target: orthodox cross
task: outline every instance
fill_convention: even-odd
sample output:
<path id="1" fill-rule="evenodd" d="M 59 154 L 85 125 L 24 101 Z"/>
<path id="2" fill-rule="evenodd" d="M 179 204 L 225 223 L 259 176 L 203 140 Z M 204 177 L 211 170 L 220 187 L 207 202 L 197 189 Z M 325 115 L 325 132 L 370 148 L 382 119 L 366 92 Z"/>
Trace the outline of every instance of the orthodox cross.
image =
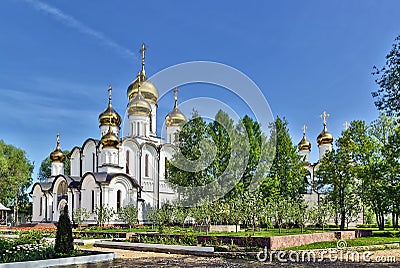
<path id="1" fill-rule="evenodd" d="M 177 106 L 178 95 L 179 89 L 178 88 L 175 88 L 173 92 L 174 92 L 174 96 L 175 104 L 174 105 L 176 109 Z"/>
<path id="2" fill-rule="evenodd" d="M 61 145 L 60 144 L 60 134 L 58 131 L 57 136 L 57 146 Z"/>
<path id="3" fill-rule="evenodd" d="M 320 118 L 323 118 L 323 123 L 325 127 L 326 125 L 326 118 L 330 116 L 331 115 L 325 112 L 327 111 L 324 111 L 320 116 Z"/>
<path id="4" fill-rule="evenodd" d="M 142 46 L 140 50 L 139 49 L 139 53 L 141 53 L 142 67 L 142 71 L 144 71 L 145 59 L 145 52 L 148 48 L 147 44 L 146 46 L 145 43 L 142 43 Z"/>
<path id="5" fill-rule="evenodd" d="M 302 130 L 303 128 L 303 134 L 306 135 L 307 126 L 305 125 L 304 124 Z"/>
<path id="6" fill-rule="evenodd" d="M 110 105 L 111 104 L 112 98 L 112 86 L 110 85 L 108 89 L 109 101 Z"/>

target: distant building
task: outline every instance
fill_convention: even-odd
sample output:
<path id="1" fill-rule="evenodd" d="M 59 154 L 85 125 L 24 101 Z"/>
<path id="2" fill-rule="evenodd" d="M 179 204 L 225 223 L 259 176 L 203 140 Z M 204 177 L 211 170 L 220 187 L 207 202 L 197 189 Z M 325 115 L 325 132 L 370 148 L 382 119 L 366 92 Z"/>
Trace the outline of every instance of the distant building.
<path id="1" fill-rule="evenodd" d="M 306 135 L 306 126 L 303 127 L 303 136 L 301 140 L 298 144 L 298 154 L 304 158 L 304 165 L 308 172 L 307 173 L 305 178 L 307 185 L 306 191 L 303 195 L 304 200 L 311 206 L 318 206 L 321 200 L 324 196 L 324 194 L 318 192 L 313 188 L 313 184 L 316 178 L 316 173 L 320 164 L 321 159 L 323 158 L 326 153 L 332 151 L 333 141 L 334 140 L 333 136 L 327 129 L 327 122 L 326 118 L 330 116 L 324 111 L 322 115 L 321 113 L 321 118 L 323 118 L 323 128 L 322 132 L 318 135 L 317 140 L 318 147 L 319 151 L 319 158 L 317 162 L 313 163 L 310 160 L 311 144 Z M 363 215 L 361 212 L 357 221 L 350 224 L 352 226 L 363 223 Z M 333 223 L 333 220 L 330 222 Z"/>

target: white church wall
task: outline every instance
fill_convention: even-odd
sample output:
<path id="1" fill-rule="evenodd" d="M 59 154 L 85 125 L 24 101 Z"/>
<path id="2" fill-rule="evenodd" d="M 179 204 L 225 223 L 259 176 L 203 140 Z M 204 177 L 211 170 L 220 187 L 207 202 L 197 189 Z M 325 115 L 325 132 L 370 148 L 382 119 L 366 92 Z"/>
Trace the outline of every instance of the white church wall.
<path id="1" fill-rule="evenodd" d="M 80 176 L 80 149 L 76 147 L 72 150 L 71 154 L 70 163 L 70 172 L 71 176 Z"/>
<path id="2" fill-rule="evenodd" d="M 94 221 L 95 217 L 94 213 L 96 208 L 100 204 L 99 195 L 100 191 L 99 187 L 95 181 L 95 179 L 91 174 L 87 174 L 83 180 L 81 188 L 81 207 L 86 209 L 88 213 L 92 214 L 91 215 L 88 220 L 90 221 Z"/>
<path id="3" fill-rule="evenodd" d="M 94 141 L 93 140 L 89 140 L 84 144 L 82 152 L 82 174 L 84 174 L 87 172 L 96 172 L 97 163 L 96 160 L 96 146 Z"/>
<path id="4" fill-rule="evenodd" d="M 40 222 L 45 220 L 45 212 L 46 208 L 45 205 L 46 205 L 44 193 L 42 192 L 41 187 L 37 184 L 36 184 L 33 190 L 32 195 L 32 222 Z"/>
<path id="5" fill-rule="evenodd" d="M 132 139 L 129 139 L 129 138 L 124 140 L 121 147 L 122 147 L 122 151 L 120 159 L 120 166 L 123 167 L 123 172 L 128 174 L 134 178 L 138 179 L 139 175 L 139 154 L 140 150 L 139 148 L 139 144 Z M 129 156 L 129 161 L 127 162 L 127 156 Z M 128 163 L 128 168 L 127 170 L 127 165 Z"/>

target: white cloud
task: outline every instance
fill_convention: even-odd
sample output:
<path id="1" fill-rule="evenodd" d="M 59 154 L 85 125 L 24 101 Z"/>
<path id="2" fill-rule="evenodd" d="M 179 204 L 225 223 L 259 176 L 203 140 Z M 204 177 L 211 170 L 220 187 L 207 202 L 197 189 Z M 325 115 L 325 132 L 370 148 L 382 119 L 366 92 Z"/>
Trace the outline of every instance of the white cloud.
<path id="1" fill-rule="evenodd" d="M 107 37 L 102 33 L 95 30 L 85 25 L 73 17 L 63 12 L 59 9 L 37 0 L 21 0 L 33 6 L 36 9 L 47 14 L 67 26 L 75 29 L 84 34 L 101 41 L 104 45 L 109 47 L 113 49 L 120 54 L 124 56 L 137 58 L 136 55 L 129 50 L 121 46 Z"/>

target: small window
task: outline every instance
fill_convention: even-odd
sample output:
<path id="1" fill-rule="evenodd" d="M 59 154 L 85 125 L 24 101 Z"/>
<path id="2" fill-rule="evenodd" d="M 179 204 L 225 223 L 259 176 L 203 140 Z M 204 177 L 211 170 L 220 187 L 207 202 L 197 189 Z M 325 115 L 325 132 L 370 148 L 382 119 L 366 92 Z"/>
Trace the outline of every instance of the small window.
<path id="1" fill-rule="evenodd" d="M 91 212 L 93 213 L 95 210 L 95 192 L 96 191 L 92 190 L 92 193 L 91 200 L 92 198 L 91 203 Z"/>
<path id="2" fill-rule="evenodd" d="M 164 178 L 166 178 L 167 174 L 167 167 L 168 161 L 167 157 L 165 157 L 164 168 Z"/>
<path id="3" fill-rule="evenodd" d="M 130 163 L 128 162 L 130 162 L 130 158 L 129 151 L 126 151 L 126 174 L 129 174 L 130 172 L 129 167 Z"/>
<path id="4" fill-rule="evenodd" d="M 42 216 L 43 204 L 43 199 L 44 198 L 40 197 L 39 212 L 39 216 Z"/>
<path id="5" fill-rule="evenodd" d="M 140 136 L 140 124 L 141 123 L 137 122 L 137 136 Z"/>
<path id="6" fill-rule="evenodd" d="M 121 206 L 121 190 L 118 190 L 117 193 L 117 212 L 120 210 Z"/>
<path id="7" fill-rule="evenodd" d="M 94 173 L 95 171 L 95 153 L 93 153 L 92 156 L 92 169 Z"/>
<path id="8" fill-rule="evenodd" d="M 145 157 L 145 176 L 148 177 L 149 175 L 149 168 L 148 164 L 149 160 L 148 154 L 146 154 Z"/>

